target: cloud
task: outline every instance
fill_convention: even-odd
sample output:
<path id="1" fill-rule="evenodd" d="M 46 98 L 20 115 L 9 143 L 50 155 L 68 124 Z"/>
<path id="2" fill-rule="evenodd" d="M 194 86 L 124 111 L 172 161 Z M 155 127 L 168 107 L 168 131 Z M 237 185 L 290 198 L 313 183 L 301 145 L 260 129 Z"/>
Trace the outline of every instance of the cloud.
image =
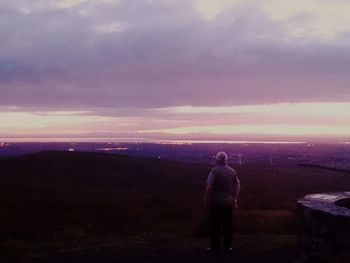
<path id="1" fill-rule="evenodd" d="M 115 111 L 121 108 L 136 109 L 167 107 L 187 105 L 210 106 L 312 101 L 350 101 L 349 88 L 350 78 L 347 70 L 350 66 L 349 37 L 350 30 L 346 11 L 349 4 L 345 1 L 294 1 L 288 4 L 271 0 L 262 1 L 202 0 L 187 1 L 164 0 L 145 1 L 139 0 L 99 1 L 95 0 L 31 1 L 18 0 L 0 4 L 2 39 L 0 43 L 0 105 L 29 108 L 76 109 L 83 108 L 97 111 L 101 108 L 109 108 Z"/>
<path id="2" fill-rule="evenodd" d="M 82 109 L 73 111 L 48 111 L 47 109 L 27 111 L 17 107 L 6 107 L 0 108 L 0 118 L 4 121 L 0 122 L 0 137 L 12 137 L 16 136 L 29 137 L 56 137 L 66 138 L 71 137 L 100 138 L 142 138 L 155 139 L 178 138 L 182 139 L 201 138 L 221 139 L 225 136 L 232 141 L 234 135 L 240 138 L 255 137 L 264 135 L 269 140 L 276 135 L 287 137 L 296 136 L 313 136 L 324 137 L 331 136 L 345 137 L 350 135 L 350 124 L 349 103 L 279 103 L 270 104 L 218 107 L 199 107 L 187 106 L 152 109 L 132 109 L 120 108 L 116 109 L 104 108 L 95 109 L 91 111 Z"/>
<path id="3" fill-rule="evenodd" d="M 236 5 L 239 5 L 243 2 L 239 0 L 220 0 L 216 1 L 204 0 L 195 0 L 194 2 L 194 6 L 197 11 L 203 19 L 210 20 L 215 19 L 215 17 L 219 15 L 227 8 L 231 8 Z"/>
<path id="4" fill-rule="evenodd" d="M 350 19 L 347 12 L 350 8 L 350 4 L 348 1 L 314 0 L 296 0 L 289 4 L 285 4 L 285 2 L 276 0 L 268 0 L 266 4 L 262 5 L 262 9 L 268 13 L 273 20 L 280 21 L 285 21 L 298 15 L 299 14 L 304 14 L 310 17 L 306 20 L 299 24 L 299 29 L 295 28 L 294 33 L 304 35 L 308 34 L 313 37 L 317 36 L 323 38 L 333 39 L 338 33 L 349 31 L 350 29 Z M 291 30 L 293 32 L 292 27 Z"/>

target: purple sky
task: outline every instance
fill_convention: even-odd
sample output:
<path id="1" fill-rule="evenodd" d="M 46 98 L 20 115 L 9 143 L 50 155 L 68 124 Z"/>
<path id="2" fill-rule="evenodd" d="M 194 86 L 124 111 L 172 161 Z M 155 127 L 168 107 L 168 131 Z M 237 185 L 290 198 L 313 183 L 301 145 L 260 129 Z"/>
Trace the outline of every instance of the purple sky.
<path id="1" fill-rule="evenodd" d="M 146 137 L 189 138 L 206 137 L 231 138 L 254 135 L 267 136 L 328 136 L 346 138 L 350 137 L 350 34 L 350 1 L 338 0 L 304 0 L 286 1 L 268 0 L 264 1 L 250 0 L 71 0 L 13 0 L 0 2 L 0 118 L 0 137 L 29 137 L 39 134 L 43 137 L 68 136 Z M 294 112 L 301 107 L 302 111 Z"/>

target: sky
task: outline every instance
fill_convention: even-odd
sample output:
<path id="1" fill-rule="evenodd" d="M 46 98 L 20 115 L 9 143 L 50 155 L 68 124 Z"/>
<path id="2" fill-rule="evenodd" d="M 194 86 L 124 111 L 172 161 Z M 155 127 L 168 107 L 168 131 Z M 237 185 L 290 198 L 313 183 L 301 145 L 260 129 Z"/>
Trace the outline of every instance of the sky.
<path id="1" fill-rule="evenodd" d="M 147 140 L 173 139 L 180 140 L 278 140 L 301 141 L 305 140 L 338 141 L 350 141 L 350 2 L 345 0 L 120 0 L 0 0 L 0 138 L 9 140 L 15 138 L 88 138 L 93 141 L 97 138 Z"/>

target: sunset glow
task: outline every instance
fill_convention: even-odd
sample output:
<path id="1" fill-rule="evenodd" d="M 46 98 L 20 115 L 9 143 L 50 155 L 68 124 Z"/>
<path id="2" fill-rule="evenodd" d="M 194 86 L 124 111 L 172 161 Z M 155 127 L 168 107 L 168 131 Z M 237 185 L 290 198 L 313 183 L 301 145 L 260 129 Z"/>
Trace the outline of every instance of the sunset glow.
<path id="1" fill-rule="evenodd" d="M 86 137 L 113 137 L 123 135 L 124 138 L 139 136 L 143 138 L 156 139 L 158 134 L 167 135 L 170 140 L 175 135 L 204 135 L 208 134 L 220 136 L 225 135 L 272 135 L 295 136 L 336 136 L 345 137 L 350 136 L 350 103 L 278 103 L 276 104 L 248 105 L 236 106 L 206 107 L 183 106 L 166 108 L 148 109 L 147 116 L 142 116 L 143 112 L 133 114 L 137 116 L 103 116 L 87 111 L 27 112 L 15 111 L 1 112 L 0 116 L 3 120 L 0 125 L 2 131 L 9 135 L 24 136 L 40 134 L 44 137 L 49 136 L 67 136 L 72 135 Z"/>
<path id="2" fill-rule="evenodd" d="M 105 139 L 150 141 L 173 140 L 209 140 L 216 141 L 243 140 L 307 141 L 315 139 L 326 141 L 350 141 L 350 19 L 348 15 L 350 4 L 346 1 L 328 1 L 306 0 L 302 1 L 208 0 L 77 0 L 31 1 L 18 0 L 1 2 L 3 37 L 0 54 L 0 136 L 4 141 L 31 138 L 43 140 L 58 140 L 65 138 L 92 140 Z"/>
<path id="3" fill-rule="evenodd" d="M 230 134 L 234 135 L 239 134 L 258 134 L 281 135 L 325 135 L 350 136 L 350 125 L 346 126 L 332 127 L 324 125 L 281 125 L 275 124 L 277 125 L 226 125 L 218 126 L 214 125 L 210 126 L 201 126 L 187 127 L 168 129 L 164 129 L 145 131 L 143 132 L 162 132 L 172 134 L 204 133 L 208 133 L 220 135 L 223 134 Z"/>
<path id="4" fill-rule="evenodd" d="M 250 105 L 228 106 L 207 107 L 203 107 L 185 106 L 169 108 L 167 111 L 177 113 L 257 113 L 277 115 L 284 116 L 295 115 L 299 115 L 305 116 L 309 115 L 314 117 L 319 116 L 345 117 L 350 116 L 350 102 L 340 103 L 322 103 L 282 103 L 272 104 Z"/>

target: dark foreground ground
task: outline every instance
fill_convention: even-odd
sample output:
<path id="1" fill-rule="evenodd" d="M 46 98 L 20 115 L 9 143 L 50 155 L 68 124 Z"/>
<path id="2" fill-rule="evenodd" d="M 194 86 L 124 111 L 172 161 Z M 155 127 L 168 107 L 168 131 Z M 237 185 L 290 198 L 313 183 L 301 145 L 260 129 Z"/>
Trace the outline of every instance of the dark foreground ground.
<path id="1" fill-rule="evenodd" d="M 265 164 L 258 164 L 236 167 L 242 183 L 242 190 L 240 198 L 240 207 L 235 213 L 234 226 L 234 250 L 232 254 L 213 257 L 206 255 L 208 224 L 206 209 L 202 203 L 205 179 L 211 167 L 206 164 L 194 164 L 163 160 L 88 153 L 54 152 L 41 153 L 0 160 L 0 262 L 194 262 L 294 262 L 296 258 L 295 221 L 295 200 L 306 194 L 320 192 L 349 190 L 350 186 L 350 175 L 336 171 L 330 171 L 315 167 L 307 167 L 296 164 L 280 163 L 271 167 Z"/>
<path id="2" fill-rule="evenodd" d="M 111 263 L 118 262 L 143 262 L 147 263 L 156 262 L 240 262 L 244 263 L 248 262 L 294 262 L 295 254 L 295 242 L 293 237 L 288 235 L 240 235 L 234 239 L 236 244 L 231 254 L 224 254 L 216 256 L 209 255 L 203 250 L 207 245 L 207 240 L 187 238 L 182 240 L 164 239 L 149 240 L 145 243 L 139 240 L 130 243 L 116 244 L 101 244 L 89 247 L 68 249 L 57 251 L 44 255 L 39 255 L 35 256 L 30 259 L 26 258 L 23 262 L 50 262 L 54 263 L 99 262 Z M 12 258 L 18 261 L 23 260 L 23 258 Z M 7 263 L 12 261 L 3 261 Z"/>

